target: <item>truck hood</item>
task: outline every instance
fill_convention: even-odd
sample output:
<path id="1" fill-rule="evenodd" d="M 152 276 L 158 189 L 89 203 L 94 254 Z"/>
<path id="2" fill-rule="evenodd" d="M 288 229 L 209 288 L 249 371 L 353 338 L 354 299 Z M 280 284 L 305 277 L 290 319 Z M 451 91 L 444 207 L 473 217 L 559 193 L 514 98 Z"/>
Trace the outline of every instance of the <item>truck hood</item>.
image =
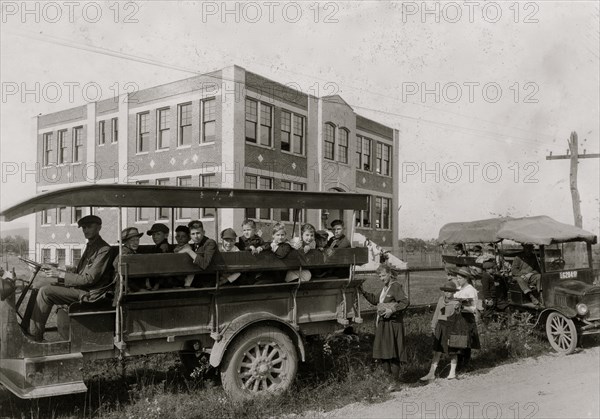
<path id="1" fill-rule="evenodd" d="M 555 292 L 561 292 L 567 294 L 582 296 L 590 294 L 595 294 L 600 293 L 600 286 L 596 285 L 592 285 L 581 281 L 573 280 L 566 280 L 555 288 Z"/>

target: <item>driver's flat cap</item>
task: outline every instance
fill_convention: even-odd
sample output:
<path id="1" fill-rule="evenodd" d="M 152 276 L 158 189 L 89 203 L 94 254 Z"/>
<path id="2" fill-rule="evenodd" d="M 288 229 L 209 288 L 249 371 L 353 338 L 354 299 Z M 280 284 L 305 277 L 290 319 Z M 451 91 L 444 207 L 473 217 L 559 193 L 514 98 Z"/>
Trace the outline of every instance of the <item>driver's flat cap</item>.
<path id="1" fill-rule="evenodd" d="M 88 215 L 78 220 L 77 225 L 78 223 L 78 227 L 83 227 L 81 226 L 86 225 L 95 224 L 102 225 L 102 221 L 100 217 L 93 215 Z"/>

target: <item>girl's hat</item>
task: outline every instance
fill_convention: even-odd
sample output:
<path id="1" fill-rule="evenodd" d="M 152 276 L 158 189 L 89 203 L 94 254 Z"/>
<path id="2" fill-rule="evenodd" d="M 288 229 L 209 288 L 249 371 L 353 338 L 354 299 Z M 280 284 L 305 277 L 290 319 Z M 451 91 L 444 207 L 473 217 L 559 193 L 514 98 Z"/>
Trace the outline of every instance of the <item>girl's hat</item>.
<path id="1" fill-rule="evenodd" d="M 458 291 L 457 285 L 452 281 L 449 281 L 441 287 L 439 289 L 445 292 L 454 292 Z"/>
<path id="2" fill-rule="evenodd" d="M 138 229 L 134 227 L 129 227 L 122 230 L 121 235 L 121 242 L 125 242 L 130 239 L 136 237 L 140 238 L 143 234 L 144 233 L 139 233 Z"/>

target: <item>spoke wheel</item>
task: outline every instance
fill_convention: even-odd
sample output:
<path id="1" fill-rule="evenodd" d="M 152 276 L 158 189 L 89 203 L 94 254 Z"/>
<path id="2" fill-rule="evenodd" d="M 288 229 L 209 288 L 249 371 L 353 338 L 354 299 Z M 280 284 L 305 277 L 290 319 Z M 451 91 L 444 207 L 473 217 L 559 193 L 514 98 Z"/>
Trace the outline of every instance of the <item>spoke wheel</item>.
<path id="1" fill-rule="evenodd" d="M 232 399 L 241 400 L 264 395 L 270 395 L 282 392 L 289 388 L 295 377 L 297 369 L 297 351 L 291 339 L 279 329 L 272 327 L 258 327 L 241 333 L 227 350 L 222 367 L 221 378 L 225 390 Z"/>
<path id="2" fill-rule="evenodd" d="M 548 315 L 546 322 L 546 333 L 549 341 L 554 350 L 562 354 L 570 354 L 576 349 L 578 337 L 576 325 L 572 320 L 557 312 L 553 312 Z"/>

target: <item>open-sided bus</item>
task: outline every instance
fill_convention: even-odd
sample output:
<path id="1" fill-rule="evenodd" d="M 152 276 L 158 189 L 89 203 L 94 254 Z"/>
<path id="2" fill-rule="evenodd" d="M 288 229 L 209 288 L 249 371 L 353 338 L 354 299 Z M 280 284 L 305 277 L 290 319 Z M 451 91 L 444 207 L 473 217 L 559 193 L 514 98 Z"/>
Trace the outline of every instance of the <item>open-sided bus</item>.
<path id="1" fill-rule="evenodd" d="M 30 298 L 25 310 L 19 310 L 24 294 L 16 298 L 14 283 L 3 278 L 0 289 L 0 382 L 20 398 L 38 398 L 86 391 L 81 368 L 86 360 L 178 351 L 185 366 L 193 367 L 202 353 L 210 353 L 210 365 L 220 368 L 223 386 L 231 397 L 242 398 L 282 391 L 288 388 L 295 377 L 298 361 L 305 359 L 304 336 L 330 332 L 353 321 L 362 322 L 357 288 L 362 281 L 354 278 L 354 266 L 368 262 L 367 248 L 337 249 L 331 256 L 314 249 L 306 253 L 293 251 L 284 259 L 278 259 L 269 251 L 255 256 L 248 252 L 217 253 L 204 273 L 214 274 L 214 285 L 202 288 L 174 288 L 151 291 L 128 292 L 127 282 L 139 278 L 194 274 L 201 272 L 186 254 L 144 254 L 122 255 L 118 247 L 114 246 L 114 257 L 119 258 L 115 297 L 92 303 L 79 302 L 58 308 L 56 320 L 59 341 L 36 343 L 26 334 L 35 298 Z M 367 195 L 334 193 L 128 185 L 91 185 L 50 192 L 35 197 L 2 212 L 0 218 L 6 222 L 32 213 L 59 207 L 118 207 L 118 231 L 122 231 L 122 212 L 129 207 L 145 207 L 216 208 L 215 225 L 218 226 L 219 208 L 271 208 L 365 210 L 369 204 Z M 311 268 L 336 271 L 347 269 L 345 277 L 326 277 L 304 282 L 219 286 L 218 276 L 234 272 L 261 272 L 266 277 L 272 271 Z M 40 263 L 24 259 L 33 267 L 30 283 L 24 292 L 35 290 Z M 107 241 L 117 244 L 118 238 L 105 237 Z"/>
<path id="2" fill-rule="evenodd" d="M 508 217 L 447 224 L 442 227 L 439 233 L 438 241 L 441 245 L 450 244 L 471 244 L 496 243 L 498 254 L 510 262 L 521 249 L 504 251 L 498 245 L 506 241 L 536 245 L 535 253 L 540 269 L 541 279 L 537 285 L 541 306 L 537 307 L 529 301 L 510 274 L 506 275 L 508 290 L 508 304 L 534 313 L 538 322 L 545 322 L 547 337 L 553 349 L 560 353 L 573 353 L 582 335 L 600 333 L 600 285 L 596 284 L 592 260 L 592 245 L 598 241 L 594 234 L 573 226 L 558 222 L 547 216 L 533 216 L 535 217 L 514 218 Z M 460 266 L 477 266 L 475 257 L 465 256 L 442 255 L 443 262 Z"/>

